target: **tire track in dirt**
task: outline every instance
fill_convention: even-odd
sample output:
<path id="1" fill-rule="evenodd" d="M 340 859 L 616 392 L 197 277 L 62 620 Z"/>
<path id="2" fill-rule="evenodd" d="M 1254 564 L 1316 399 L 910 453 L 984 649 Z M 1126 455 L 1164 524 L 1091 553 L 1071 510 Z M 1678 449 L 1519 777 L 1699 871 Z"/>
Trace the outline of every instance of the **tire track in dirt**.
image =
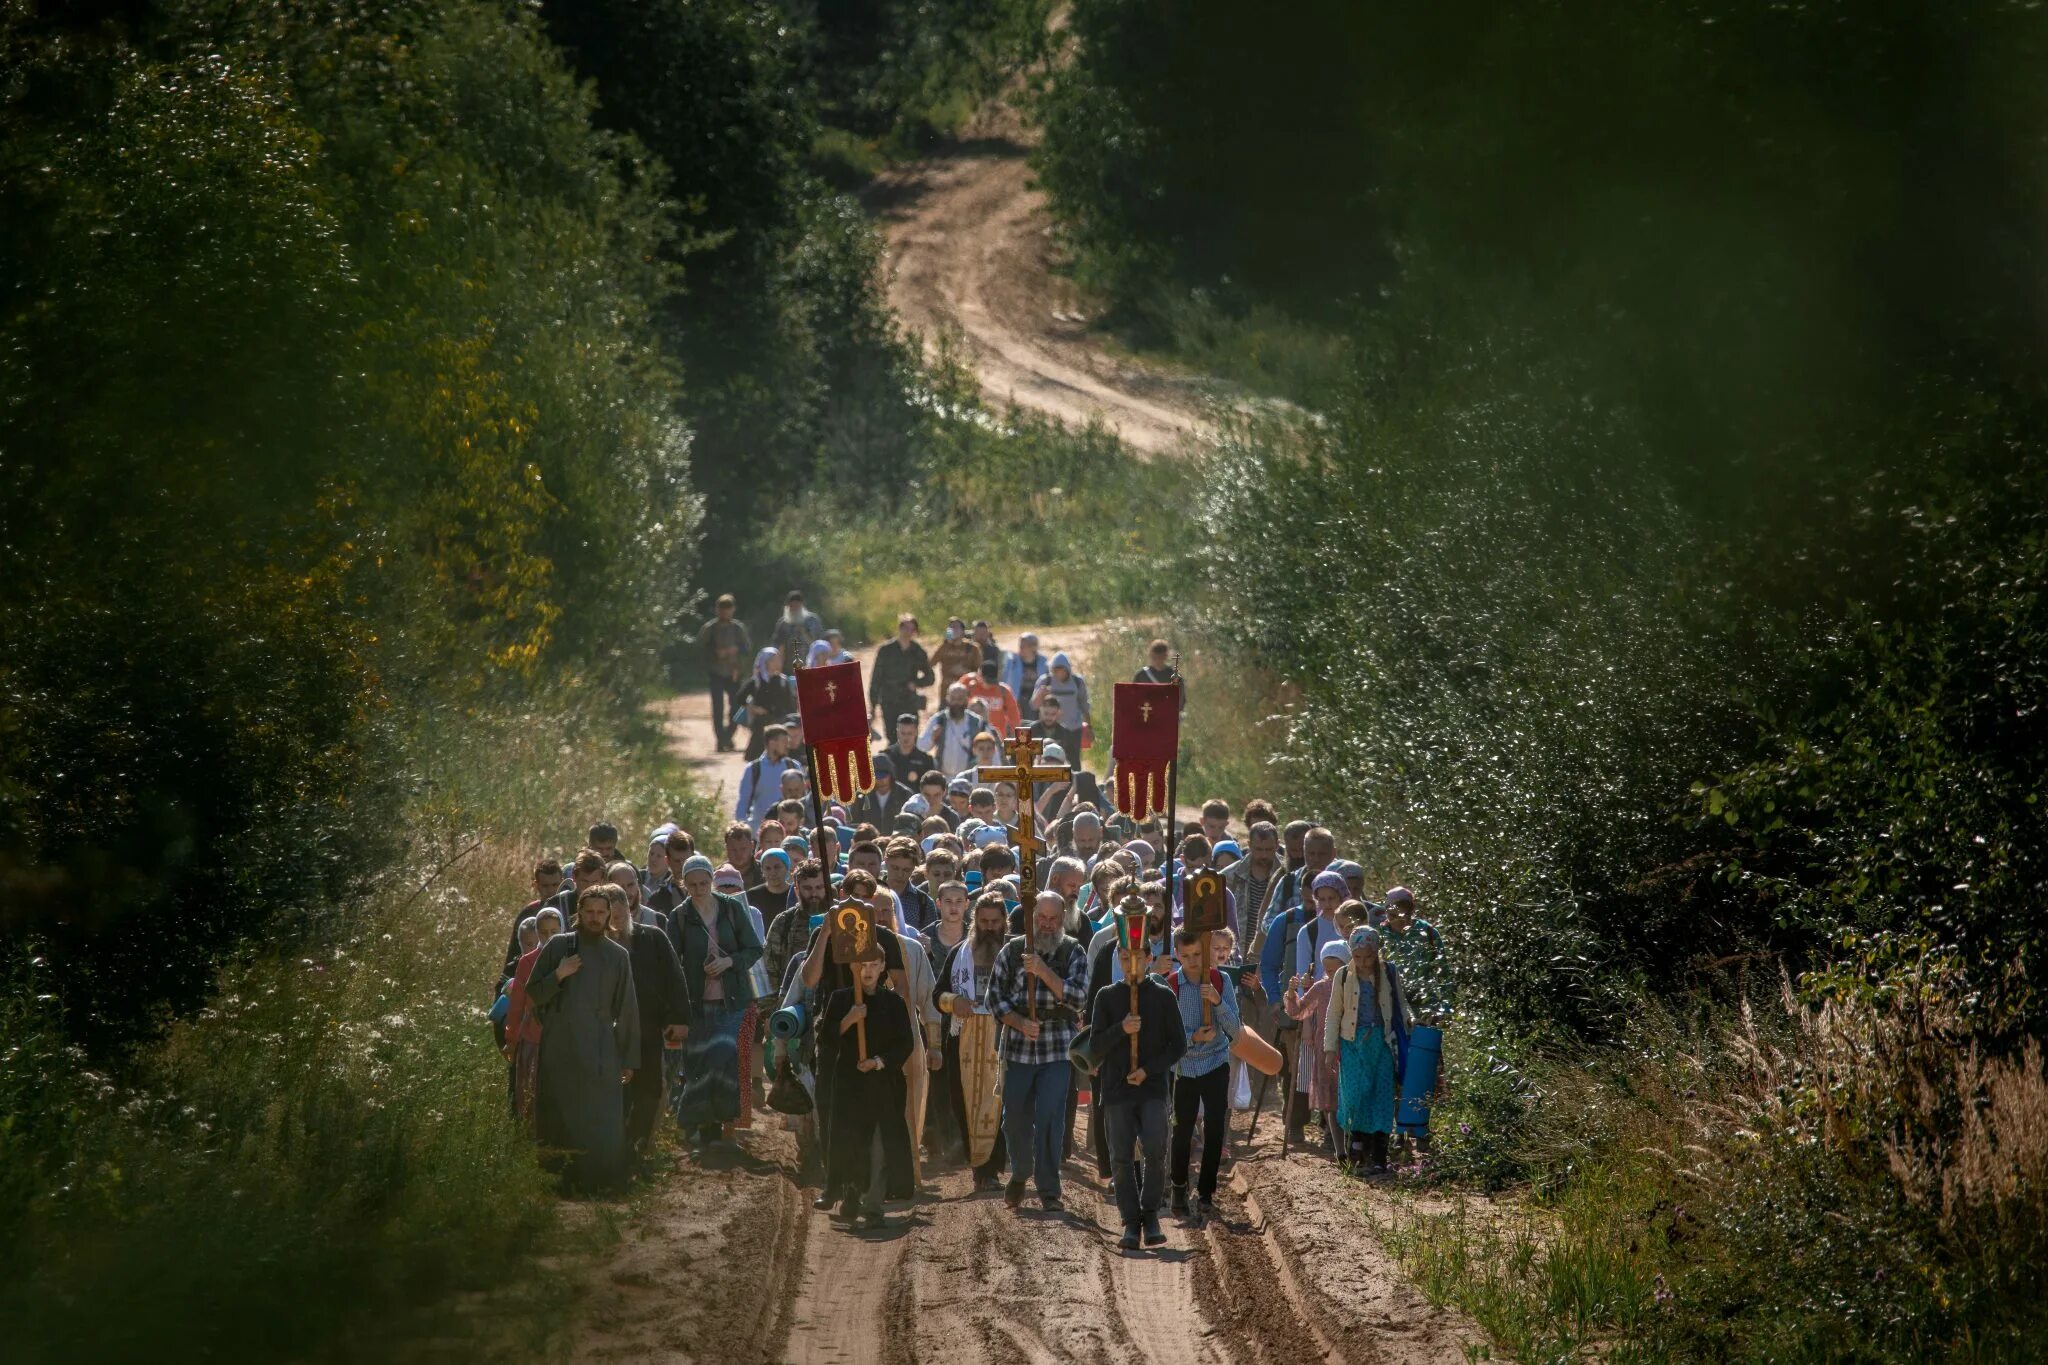
<path id="1" fill-rule="evenodd" d="M 1077 288 L 1053 270 L 1051 221 L 1043 194 L 1032 181 L 1028 168 L 1029 136 L 1015 110 L 999 102 L 978 119 L 976 129 L 936 156 L 879 177 L 863 198 L 883 227 L 890 265 L 888 296 L 892 309 L 930 345 L 943 330 L 959 333 L 978 372 L 983 391 L 995 404 L 1009 402 L 1077 426 L 1098 418 L 1142 456 L 1168 454 L 1209 431 L 1200 414 L 1203 382 L 1172 378 L 1108 355 L 1088 329 Z"/>

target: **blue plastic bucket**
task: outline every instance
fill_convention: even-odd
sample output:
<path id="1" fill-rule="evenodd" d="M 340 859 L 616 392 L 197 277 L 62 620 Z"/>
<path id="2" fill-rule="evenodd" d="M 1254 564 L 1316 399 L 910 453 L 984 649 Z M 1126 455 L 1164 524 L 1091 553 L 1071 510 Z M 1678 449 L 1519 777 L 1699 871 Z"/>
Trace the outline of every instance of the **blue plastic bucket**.
<path id="1" fill-rule="evenodd" d="M 1429 1124 L 1430 1100 L 1438 1079 L 1441 1059 L 1442 1033 L 1437 1027 L 1417 1026 L 1410 1031 L 1397 1118 L 1398 1127 L 1406 1133 L 1426 1133 Z"/>

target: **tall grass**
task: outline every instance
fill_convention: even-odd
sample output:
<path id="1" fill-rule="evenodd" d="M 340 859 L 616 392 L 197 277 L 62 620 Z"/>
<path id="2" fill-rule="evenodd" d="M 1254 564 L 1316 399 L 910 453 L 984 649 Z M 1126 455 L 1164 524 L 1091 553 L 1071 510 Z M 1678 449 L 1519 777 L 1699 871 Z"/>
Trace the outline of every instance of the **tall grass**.
<path id="1" fill-rule="evenodd" d="M 0 1007 L 0 1224 L 8 1265 L 0 1297 L 0 1336 L 14 1360 L 359 1359 L 423 1334 L 479 1350 L 539 1342 L 567 1291 L 561 1276 L 532 1269 L 535 1255 L 567 1248 L 547 1181 L 507 1114 L 505 1072 L 486 1015 L 512 911 L 526 899 L 535 852 L 568 848 L 600 813 L 631 828 L 677 813 L 705 832 L 712 827 L 648 750 L 601 742 L 595 717 L 562 705 L 516 716 L 477 716 L 441 735 L 421 784 L 410 853 L 365 903 L 320 913 L 224 966 L 208 1006 L 174 1025 L 119 1072 L 94 1072 L 59 1042 L 48 1008 L 33 999 L 33 964 Z"/>
<path id="2" fill-rule="evenodd" d="M 1535 1179 L 1525 1202 L 1500 1209 L 1460 1199 L 1445 1211 L 1398 1199 L 1375 1210 L 1383 1236 L 1431 1296 L 1468 1310 L 1501 1347 L 1523 1361 L 1570 1359 L 1590 1345 L 1613 1360 L 1899 1360 L 2018 1361 L 2036 1359 L 2048 1328 L 2037 1272 L 2048 1249 L 2048 1080 L 2038 1042 L 1995 1058 L 1958 1045 L 1966 1013 L 1938 957 L 1928 957 L 1881 989 L 1857 998 L 1725 1000 L 1688 1020 L 1647 1008 L 1623 1049 L 1529 1064 L 1521 1125 L 1487 1133 L 1469 1092 L 1477 1058 L 1452 1054 L 1452 1097 L 1437 1113 L 1443 1171 L 1461 1175 L 1485 1145 L 1511 1141 Z"/>
<path id="3" fill-rule="evenodd" d="M 1078 430 L 1015 408 L 1000 413 L 983 405 L 968 371 L 946 353 L 932 369 L 927 440 L 911 475 L 902 487 L 815 488 L 799 494 L 761 536 L 755 550 L 803 582 L 816 584 L 824 613 L 852 634 L 886 639 L 905 610 L 942 622 L 945 616 L 1062 624 L 1129 613 L 1152 606 L 1177 589 L 1176 577 L 1194 548 L 1189 520 L 1195 491 L 1187 469 L 1169 461 L 1139 461 L 1110 433 L 1096 425 Z"/>

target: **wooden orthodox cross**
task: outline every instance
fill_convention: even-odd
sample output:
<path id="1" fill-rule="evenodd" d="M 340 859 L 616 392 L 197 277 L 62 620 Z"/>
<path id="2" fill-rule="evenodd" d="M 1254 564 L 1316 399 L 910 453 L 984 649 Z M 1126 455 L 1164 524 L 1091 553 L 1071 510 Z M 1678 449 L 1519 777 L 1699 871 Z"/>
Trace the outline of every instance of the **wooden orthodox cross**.
<path id="1" fill-rule="evenodd" d="M 1032 932 L 1031 918 L 1037 892 L 1035 866 L 1037 853 L 1047 847 L 1036 831 L 1035 783 L 1072 781 L 1072 772 L 1066 767 L 1037 767 L 1044 743 L 1027 731 L 1014 732 L 1011 742 L 1013 766 L 1005 768 L 983 767 L 976 775 L 983 784 L 1005 781 L 1016 783 L 1019 807 L 1017 824 L 1004 826 L 1018 848 L 1020 892 L 1025 908 L 1025 933 L 1027 956 Z M 1035 1019 L 1038 988 L 1035 984 L 1026 992 L 1030 1017 Z"/>

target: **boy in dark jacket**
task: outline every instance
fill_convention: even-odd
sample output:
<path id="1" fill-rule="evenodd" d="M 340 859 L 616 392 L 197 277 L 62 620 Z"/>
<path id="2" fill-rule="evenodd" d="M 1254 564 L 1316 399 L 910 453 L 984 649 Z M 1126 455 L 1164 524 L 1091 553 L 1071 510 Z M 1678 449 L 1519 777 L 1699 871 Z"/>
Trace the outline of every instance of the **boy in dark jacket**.
<path id="1" fill-rule="evenodd" d="M 1128 983 L 1099 989 L 1093 1000 L 1091 1035 L 1102 1061 L 1096 1077 L 1120 1216 L 1124 1229 L 1119 1247 L 1130 1250 L 1166 1242 L 1158 1215 L 1165 1183 L 1168 1140 L 1168 1098 L 1172 1069 L 1186 1051 L 1186 1033 L 1174 992 L 1155 976 L 1143 976 L 1134 992 Z M 1143 1188 L 1133 1162 L 1137 1153 L 1143 1156 Z M 1136 1037 L 1135 1062 L 1131 1039 Z"/>

